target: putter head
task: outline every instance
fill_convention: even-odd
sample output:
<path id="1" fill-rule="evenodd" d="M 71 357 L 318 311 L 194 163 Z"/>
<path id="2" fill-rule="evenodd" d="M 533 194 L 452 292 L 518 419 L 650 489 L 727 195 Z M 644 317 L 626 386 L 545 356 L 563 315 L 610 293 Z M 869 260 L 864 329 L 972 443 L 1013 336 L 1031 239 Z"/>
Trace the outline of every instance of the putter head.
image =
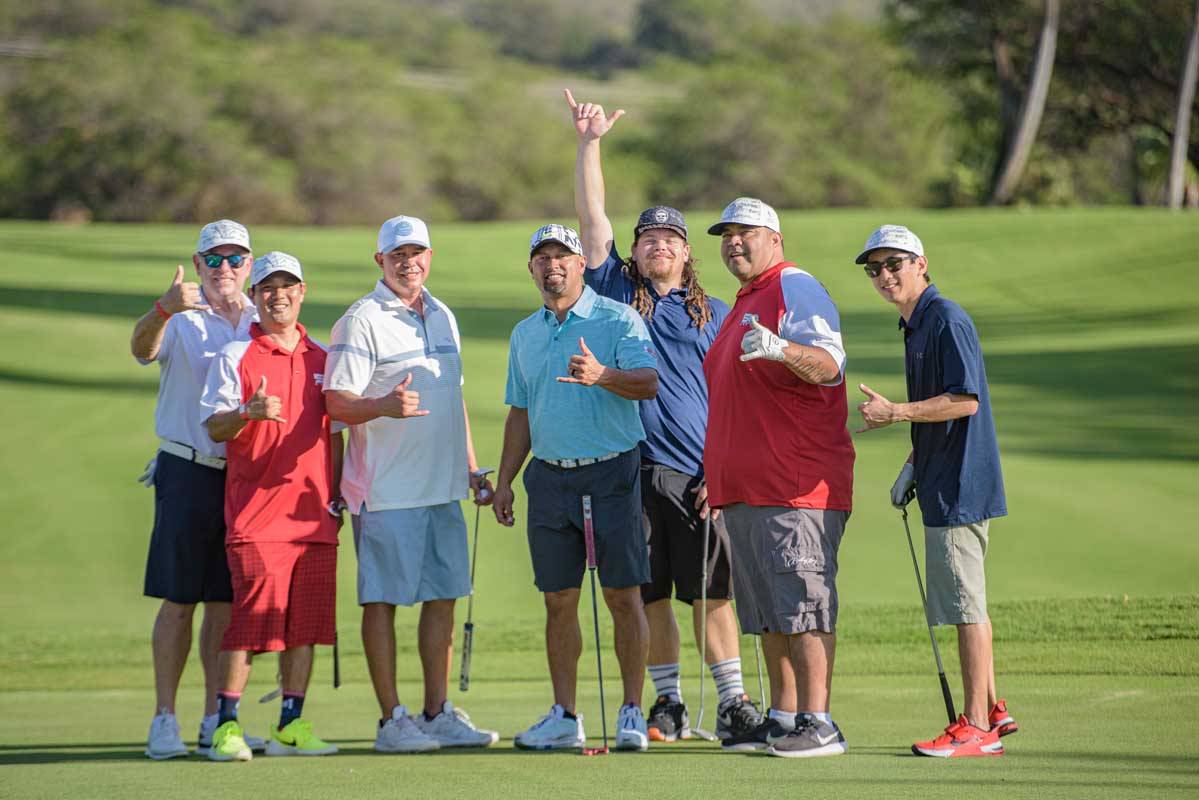
<path id="1" fill-rule="evenodd" d="M 591 748 L 584 747 L 580 749 L 580 755 L 587 756 L 605 755 L 610 753 L 608 746 L 601 746 L 603 747 Z"/>

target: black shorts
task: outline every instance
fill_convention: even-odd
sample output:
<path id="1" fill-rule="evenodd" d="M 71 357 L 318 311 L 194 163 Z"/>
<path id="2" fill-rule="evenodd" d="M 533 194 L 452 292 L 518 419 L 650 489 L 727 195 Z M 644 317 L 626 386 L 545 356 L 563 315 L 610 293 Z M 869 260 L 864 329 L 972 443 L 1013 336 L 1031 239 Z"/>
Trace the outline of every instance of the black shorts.
<path id="1" fill-rule="evenodd" d="M 533 458 L 525 469 L 523 479 L 528 498 L 527 532 L 536 586 L 541 592 L 554 592 L 581 586 L 586 566 L 586 555 L 581 498 L 584 494 L 592 497 L 593 525 L 599 580 L 604 587 L 618 589 L 639 586 L 649 579 L 648 553 L 641 525 L 641 501 L 639 475 L 640 450 L 636 448 L 613 459 L 577 468 L 564 468 Z"/>
<path id="2" fill-rule="evenodd" d="M 703 547 L 703 523 L 694 505 L 701 479 L 650 461 L 644 461 L 641 466 L 641 477 L 644 531 L 649 550 L 651 578 L 642 588 L 643 602 L 647 604 L 671 597 L 672 583 L 678 600 L 690 604 L 701 598 L 704 562 Z M 729 599 L 732 595 L 730 544 L 723 518 L 719 517 L 711 524 L 708 546 L 708 582 L 707 597 L 713 599 Z"/>
<path id="3" fill-rule="evenodd" d="M 155 515 L 145 574 L 144 595 L 183 604 L 232 601 L 231 577 L 226 557 L 224 507 L 225 472 L 159 451 L 154 481 Z"/>

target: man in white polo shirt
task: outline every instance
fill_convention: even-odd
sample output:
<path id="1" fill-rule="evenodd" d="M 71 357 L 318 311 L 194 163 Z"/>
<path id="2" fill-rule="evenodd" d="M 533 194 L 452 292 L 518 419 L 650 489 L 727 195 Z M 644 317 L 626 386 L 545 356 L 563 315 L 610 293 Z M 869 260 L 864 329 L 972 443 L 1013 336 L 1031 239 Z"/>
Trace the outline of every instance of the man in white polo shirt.
<path id="1" fill-rule="evenodd" d="M 396 216 L 381 225 L 374 260 L 383 273 L 374 290 L 353 304 L 333 328 L 324 386 L 329 416 L 350 425 L 341 489 L 352 518 L 358 562 L 358 597 L 363 609 L 362 633 L 365 653 L 381 713 L 374 749 L 381 752 L 420 752 L 445 747 L 485 747 L 498 740 L 498 733 L 476 729 L 447 699 L 456 599 L 471 592 L 466 524 L 459 503 L 473 488 L 478 505 L 491 504 L 492 484 L 478 474 L 463 396 L 459 330 L 453 312 L 424 288 L 433 256 L 426 223 L 416 217 Z M 417 641 L 424 678 L 423 711 L 411 716 L 399 699 L 396 684 L 394 606 L 422 603 Z"/>
<path id="2" fill-rule="evenodd" d="M 192 619 L 197 602 L 206 604 L 200 632 L 200 655 L 205 677 L 205 715 L 200 728 L 200 749 L 206 748 L 216 727 L 217 662 L 221 640 L 230 619 L 231 581 L 225 554 L 224 488 L 225 482 L 225 446 L 212 442 L 200 420 L 200 401 L 209 364 L 224 345 L 235 339 L 248 339 L 250 324 L 258 319 L 253 304 L 242 291 L 253 262 L 247 228 L 229 219 L 204 225 L 192 261 L 200 283 L 184 281 L 185 267 L 179 265 L 168 289 L 135 325 L 130 351 L 142 365 L 158 362 L 161 372 L 154 426 L 161 445 L 143 480 L 155 490 L 155 518 L 147 562 L 144 594 L 162 600 L 152 635 L 156 704 L 145 755 L 158 760 L 188 755 L 175 714 L 176 693 L 192 642 Z M 264 740 L 249 736 L 250 746 L 261 750 Z"/>

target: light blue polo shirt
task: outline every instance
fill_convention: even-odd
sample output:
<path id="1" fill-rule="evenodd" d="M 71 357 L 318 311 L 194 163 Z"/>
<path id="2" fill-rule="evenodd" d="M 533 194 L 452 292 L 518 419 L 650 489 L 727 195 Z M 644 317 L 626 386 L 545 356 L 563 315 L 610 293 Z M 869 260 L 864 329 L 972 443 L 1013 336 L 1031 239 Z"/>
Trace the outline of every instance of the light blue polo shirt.
<path id="1" fill-rule="evenodd" d="M 505 404 L 528 409 L 533 456 L 543 459 L 592 458 L 630 450 L 646 437 L 636 402 L 618 396 L 600 387 L 558 382 L 557 377 L 566 377 L 570 357 L 580 353 L 580 336 L 601 364 L 625 370 L 647 367 L 657 370 L 657 362 L 644 321 L 627 305 L 597 295 L 590 287 L 584 287 L 582 294 L 560 325 L 554 313 L 544 306 L 516 325 L 511 334 Z"/>

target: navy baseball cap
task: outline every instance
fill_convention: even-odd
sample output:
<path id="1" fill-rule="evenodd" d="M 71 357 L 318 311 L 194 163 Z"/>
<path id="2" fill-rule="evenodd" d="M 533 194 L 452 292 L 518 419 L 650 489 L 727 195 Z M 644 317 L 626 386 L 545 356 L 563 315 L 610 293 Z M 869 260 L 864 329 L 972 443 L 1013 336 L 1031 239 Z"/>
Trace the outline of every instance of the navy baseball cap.
<path id="1" fill-rule="evenodd" d="M 634 239 L 640 236 L 644 231 L 657 228 L 669 229 L 679 233 L 685 241 L 688 236 L 687 228 L 683 214 L 673 207 L 665 206 L 655 206 L 642 211 L 634 229 Z"/>

